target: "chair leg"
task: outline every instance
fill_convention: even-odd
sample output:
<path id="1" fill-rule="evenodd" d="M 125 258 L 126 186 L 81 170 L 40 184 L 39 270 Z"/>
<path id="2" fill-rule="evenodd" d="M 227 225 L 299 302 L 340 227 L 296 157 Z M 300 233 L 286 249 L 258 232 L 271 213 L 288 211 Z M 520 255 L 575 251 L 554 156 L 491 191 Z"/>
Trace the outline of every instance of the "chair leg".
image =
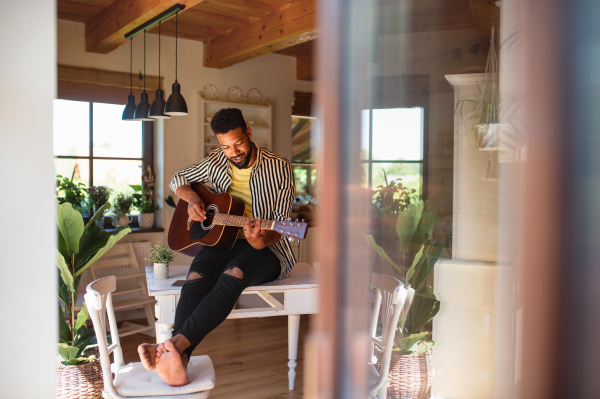
<path id="1" fill-rule="evenodd" d="M 288 374 L 289 384 L 289 390 L 293 390 L 295 381 L 296 373 L 295 369 L 297 365 L 296 361 L 297 357 L 298 342 L 300 321 L 300 315 L 288 315 L 288 346 L 289 360 L 288 364 L 289 370 Z"/>
<path id="2" fill-rule="evenodd" d="M 377 394 L 377 399 L 386 399 L 387 395 L 387 391 L 389 384 L 389 380 L 386 380 L 384 384 L 380 389 Z"/>

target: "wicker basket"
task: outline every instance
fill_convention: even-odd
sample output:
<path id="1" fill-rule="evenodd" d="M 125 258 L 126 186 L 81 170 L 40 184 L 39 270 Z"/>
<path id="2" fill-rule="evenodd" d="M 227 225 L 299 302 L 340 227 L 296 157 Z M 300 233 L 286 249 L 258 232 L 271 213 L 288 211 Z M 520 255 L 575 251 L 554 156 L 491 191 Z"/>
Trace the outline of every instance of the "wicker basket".
<path id="1" fill-rule="evenodd" d="M 422 354 L 402 355 L 392 352 L 390 365 L 389 378 L 390 383 L 387 393 L 387 398 L 400 399 L 429 399 L 435 375 L 434 360 L 434 349 Z M 378 360 L 376 366 L 377 371 L 380 372 L 380 360 L 382 352 L 378 347 L 374 347 Z"/>
<path id="2" fill-rule="evenodd" d="M 80 365 L 70 366 L 65 366 L 60 363 L 58 365 L 56 381 L 57 385 L 56 394 L 56 398 L 61 399 L 97 399 L 102 397 L 103 383 L 103 377 L 100 363 L 98 360 L 93 362 Z"/>

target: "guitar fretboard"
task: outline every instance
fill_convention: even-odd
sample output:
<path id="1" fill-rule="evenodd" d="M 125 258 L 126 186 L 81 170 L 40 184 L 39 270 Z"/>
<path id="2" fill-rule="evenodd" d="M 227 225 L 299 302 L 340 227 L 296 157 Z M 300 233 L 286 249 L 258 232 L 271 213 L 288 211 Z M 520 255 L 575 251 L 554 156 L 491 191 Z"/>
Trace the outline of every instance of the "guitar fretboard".
<path id="1" fill-rule="evenodd" d="M 240 227 L 244 227 L 243 226 L 246 222 L 251 219 L 243 216 L 239 216 L 217 213 L 216 213 L 213 218 L 212 224 Z M 267 220 L 261 220 L 261 229 L 267 229 L 272 230 L 274 222 Z"/>

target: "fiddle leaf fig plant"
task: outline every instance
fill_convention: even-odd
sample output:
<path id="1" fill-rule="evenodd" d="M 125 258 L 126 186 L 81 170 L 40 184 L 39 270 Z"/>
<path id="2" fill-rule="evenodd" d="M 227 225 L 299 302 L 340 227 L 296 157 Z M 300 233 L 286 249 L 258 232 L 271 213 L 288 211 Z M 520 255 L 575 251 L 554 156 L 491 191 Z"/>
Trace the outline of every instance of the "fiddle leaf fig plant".
<path id="1" fill-rule="evenodd" d="M 57 212 L 58 239 L 57 258 L 57 264 L 59 271 L 59 288 L 58 297 L 64 306 L 64 310 L 59 304 L 59 336 L 58 353 L 64 365 L 77 365 L 95 360 L 94 356 L 84 356 L 84 351 L 97 345 L 94 330 L 86 328 L 85 323 L 89 316 L 85 302 L 76 316 L 75 310 L 82 273 L 122 238 L 132 230 L 126 226 L 119 227 L 112 235 L 98 227 L 94 225 L 95 220 L 102 215 L 104 211 L 110 207 L 111 203 L 105 203 L 85 226 L 82 215 L 68 203 L 59 204 Z"/>
<path id="2" fill-rule="evenodd" d="M 377 235 L 366 235 L 365 239 L 369 246 L 383 259 L 393 267 L 395 277 L 402 281 L 405 287 L 414 289 L 415 293 L 407 315 L 399 323 L 395 339 L 395 349 L 413 353 L 412 345 L 407 349 L 405 341 L 400 341 L 421 333 L 421 329 L 427 325 L 439 311 L 440 303 L 436 298 L 431 287 L 425 285 L 427 278 L 433 269 L 441 254 L 442 246 L 440 242 L 431 240 L 435 221 L 434 213 L 428 211 L 428 203 L 421 200 L 416 204 L 410 204 L 395 214 L 387 213 L 380 209 L 374 203 L 375 213 L 383 221 L 381 229 Z M 419 341 L 427 341 L 420 349 L 433 347 L 433 342 L 424 334 Z"/>

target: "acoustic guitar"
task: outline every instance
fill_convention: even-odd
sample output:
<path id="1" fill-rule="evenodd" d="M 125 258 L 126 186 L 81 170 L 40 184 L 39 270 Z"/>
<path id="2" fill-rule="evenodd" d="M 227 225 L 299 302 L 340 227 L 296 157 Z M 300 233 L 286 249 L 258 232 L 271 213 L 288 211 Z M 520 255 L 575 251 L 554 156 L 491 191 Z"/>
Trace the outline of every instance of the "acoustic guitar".
<path id="1" fill-rule="evenodd" d="M 243 216 L 245 207 L 245 202 L 227 193 L 213 193 L 208 187 L 201 183 L 194 183 L 190 186 L 199 196 L 204 203 L 207 218 L 202 222 L 192 221 L 188 215 L 188 202 L 180 199 L 177 204 L 170 226 L 168 237 L 168 244 L 171 249 L 191 256 L 197 255 L 204 246 L 213 246 L 228 250 L 232 248 L 237 238 L 239 230 L 249 218 Z M 284 221 L 261 220 L 261 229 L 273 230 L 287 237 L 290 241 L 306 238 L 307 224 L 303 221 L 288 219 Z"/>

